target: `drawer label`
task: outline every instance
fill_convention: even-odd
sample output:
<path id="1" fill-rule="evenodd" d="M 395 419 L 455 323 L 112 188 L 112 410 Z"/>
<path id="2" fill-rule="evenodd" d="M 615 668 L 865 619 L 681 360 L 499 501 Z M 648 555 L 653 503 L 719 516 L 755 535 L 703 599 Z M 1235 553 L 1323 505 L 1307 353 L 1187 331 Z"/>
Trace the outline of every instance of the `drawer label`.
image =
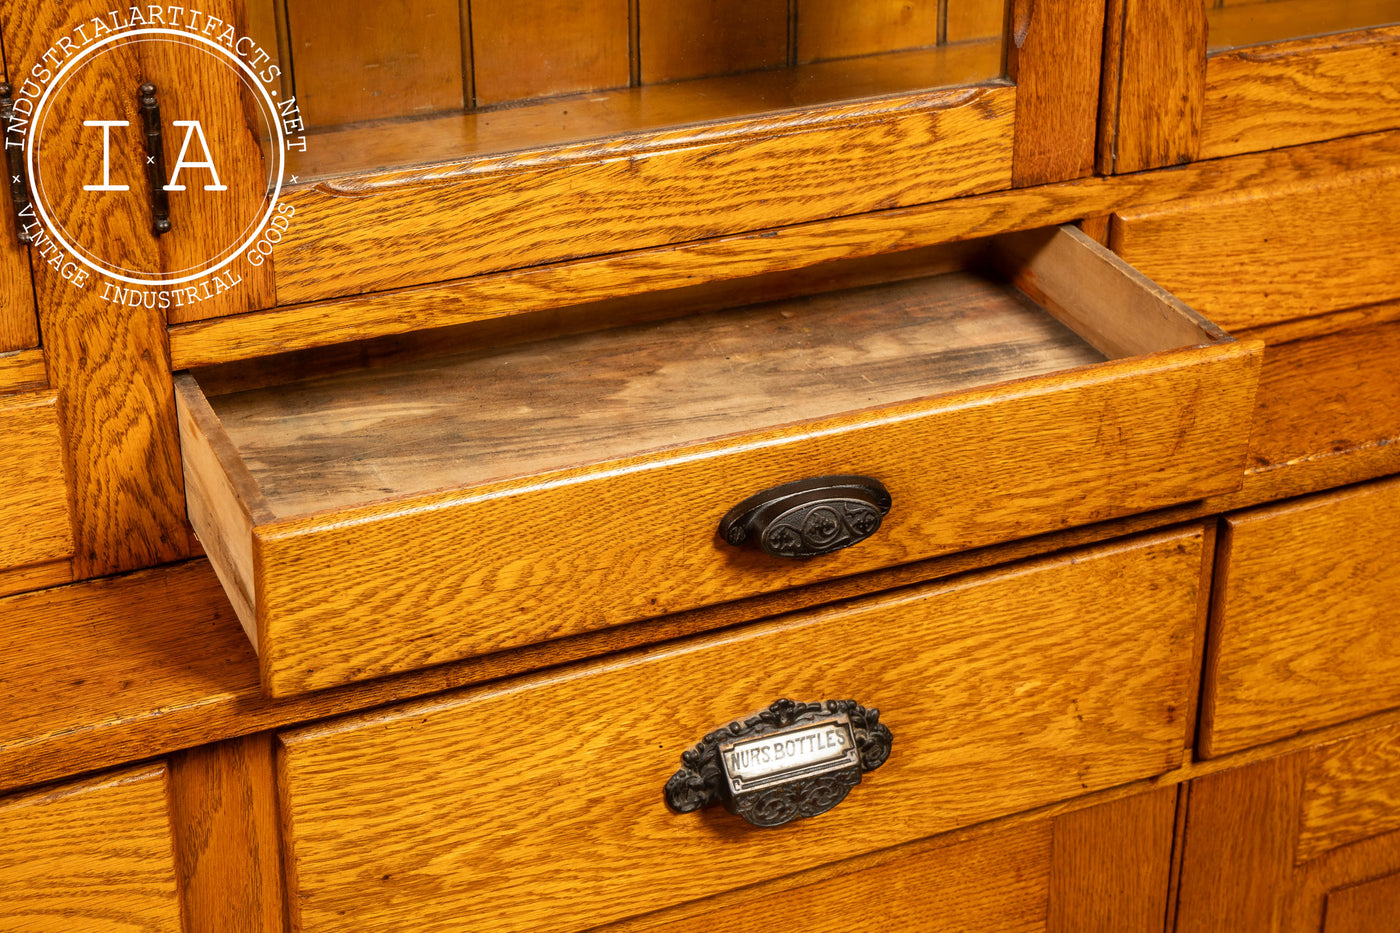
<path id="1" fill-rule="evenodd" d="M 787 731 L 768 734 L 738 741 L 721 747 L 721 755 L 732 790 L 737 791 L 844 767 L 857 760 L 856 746 L 849 722 L 845 717 L 837 717 L 830 720 Z"/>

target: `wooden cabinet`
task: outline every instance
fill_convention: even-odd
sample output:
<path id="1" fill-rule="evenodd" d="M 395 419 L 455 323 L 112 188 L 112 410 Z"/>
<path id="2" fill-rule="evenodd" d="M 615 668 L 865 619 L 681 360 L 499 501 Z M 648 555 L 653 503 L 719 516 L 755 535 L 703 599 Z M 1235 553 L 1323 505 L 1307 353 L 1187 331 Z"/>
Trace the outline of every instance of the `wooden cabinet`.
<path id="1" fill-rule="evenodd" d="M 53 243 L 0 243 L 0 889 L 0 929 L 448 930 L 953 929 L 1046 931 L 1361 930 L 1396 914 L 1396 646 L 1388 631 L 1400 461 L 1400 295 L 1393 202 L 1400 162 L 1395 3 L 1016 0 L 666 2 L 220 0 L 199 10 L 211 35 L 267 54 L 256 82 L 200 58 L 205 41 L 121 43 L 55 91 L 53 119 L 27 128 L 49 142 L 27 181 L 63 228 L 135 270 L 174 276 L 262 216 L 283 165 L 278 234 L 233 289 L 167 307 L 115 279 L 76 287 Z M 759 830 L 719 810 L 671 813 L 661 791 L 695 741 L 782 698 L 864 702 L 894 731 L 893 755 L 828 813 Z M 738 548 L 719 522 L 741 499 L 814 476 L 875 477 L 890 498 L 871 535 L 831 554 L 793 559 Z M 0 30 L 22 134 L 31 82 L 92 44 L 101 17 L 177 9 L 0 1 Z M 169 191 L 171 230 L 157 236 L 140 87 L 156 85 L 168 172 L 197 113 L 226 185 Z M 104 116 L 121 121 L 106 161 L 91 146 Z M 98 185 L 104 163 L 128 189 Z"/>

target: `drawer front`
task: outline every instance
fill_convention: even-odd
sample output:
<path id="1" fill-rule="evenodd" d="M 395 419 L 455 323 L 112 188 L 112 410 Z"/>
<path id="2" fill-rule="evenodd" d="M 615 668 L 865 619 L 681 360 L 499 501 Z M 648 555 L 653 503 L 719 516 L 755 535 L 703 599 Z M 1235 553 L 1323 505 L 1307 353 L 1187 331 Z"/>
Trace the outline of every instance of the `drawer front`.
<path id="1" fill-rule="evenodd" d="M 56 396 L 52 391 L 0 398 L 0 467 L 0 569 L 68 558 L 73 552 L 70 500 L 65 479 L 63 448 L 58 422 Z"/>
<path id="2" fill-rule="evenodd" d="M 1205 687 L 1201 739 L 1203 754 L 1217 755 L 1400 705 L 1400 631 L 1394 623 L 1396 605 L 1400 603 L 1400 570 L 1395 559 L 1395 542 L 1400 539 L 1400 480 L 1389 480 L 1228 517 L 1220 547 L 1222 575 L 1217 578 Z"/>
<path id="3" fill-rule="evenodd" d="M 1181 761 L 1204 533 L 1195 526 L 802 615 L 513 683 L 284 734 L 279 761 L 294 911 L 302 931 L 414 929 L 576 931 L 1166 771 Z M 851 697 L 876 708 L 894 735 L 893 754 L 832 811 L 776 829 L 760 830 L 717 808 L 681 815 L 668 811 L 661 792 L 686 750 L 712 729 L 761 709 L 778 697 L 811 700 Z"/>
<path id="4" fill-rule="evenodd" d="M 1320 179 L 1305 176 L 1246 191 L 1227 198 L 1188 199 L 1114 215 L 1110 240 L 1115 252 L 1211 320 L 1231 332 L 1400 298 L 1400 276 L 1396 272 L 1395 256 L 1400 247 L 1400 160 L 1382 153 L 1386 163 L 1374 169 Z"/>
<path id="5" fill-rule="evenodd" d="M 182 929 L 167 796 L 167 774 L 163 765 L 128 770 L 99 779 L 16 796 L 0 801 L 0 930 L 28 933 L 178 933 Z"/>
<path id="6" fill-rule="evenodd" d="M 929 933 L 1160 933 L 1167 906 L 1177 788 L 1170 786 L 1051 817 L 1016 818 L 850 860 L 604 928 L 607 933 L 743 933 L 848 933 L 853 930 L 913 930 Z"/>

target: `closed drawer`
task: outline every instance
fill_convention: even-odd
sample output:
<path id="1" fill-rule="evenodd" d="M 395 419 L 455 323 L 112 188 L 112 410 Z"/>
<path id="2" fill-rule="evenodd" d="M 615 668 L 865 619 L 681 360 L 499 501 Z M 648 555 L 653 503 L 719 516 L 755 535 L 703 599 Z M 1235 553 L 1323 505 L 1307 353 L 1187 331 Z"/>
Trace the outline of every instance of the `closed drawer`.
<path id="1" fill-rule="evenodd" d="M 139 931 L 169 931 L 177 933 L 182 929 L 167 794 L 167 774 L 163 765 L 126 770 L 101 778 L 0 799 L 0 930 L 28 933 L 123 933 Z"/>
<path id="2" fill-rule="evenodd" d="M 1259 360 L 1259 344 L 1237 344 L 1074 229 L 1051 229 L 956 246 L 921 278 L 501 349 L 391 365 L 261 389 L 206 395 L 192 376 L 177 381 L 190 517 L 260 655 L 265 690 L 284 695 L 518 646 L 1169 505 L 1235 489 L 1241 481 Z M 719 520 L 742 499 L 792 481 L 835 474 L 871 476 L 885 485 L 894 503 L 880 529 L 857 546 L 811 560 L 788 560 L 732 546 L 718 535 Z"/>
<path id="3" fill-rule="evenodd" d="M 1237 331 L 1400 298 L 1400 276 L 1396 272 L 1395 255 L 1400 249 L 1400 163 L 1393 153 L 1380 151 L 1375 167 L 1318 178 L 1316 169 L 1303 163 L 1295 176 L 1271 179 L 1269 186 L 1246 189 L 1232 196 L 1186 199 L 1114 214 L 1110 245 L 1124 259 L 1222 327 Z"/>
<path id="4" fill-rule="evenodd" d="M 1217 755 L 1400 705 L 1400 631 L 1394 624 L 1396 604 L 1400 604 L 1400 573 L 1394 549 L 1400 538 L 1400 480 L 1390 480 L 1229 516 L 1220 543 L 1217 594 L 1213 608 L 1200 740 L 1203 755 Z"/>
<path id="5" fill-rule="evenodd" d="M 73 541 L 69 495 L 67 488 L 55 393 L 45 392 L 0 396 L 0 477 L 0 569 L 63 559 L 73 556 Z"/>
<path id="6" fill-rule="evenodd" d="M 278 761 L 294 927 L 303 931 L 428 929 L 545 932 L 589 928 L 1163 772 L 1182 760 L 1204 533 L 1193 527 L 1093 548 L 632 654 L 282 734 Z M 713 729 L 762 709 L 779 696 L 804 701 L 849 697 L 876 709 L 894 736 L 891 756 L 831 811 L 774 829 L 757 829 L 717 807 L 679 815 L 667 808 L 662 791 L 688 749 Z"/>

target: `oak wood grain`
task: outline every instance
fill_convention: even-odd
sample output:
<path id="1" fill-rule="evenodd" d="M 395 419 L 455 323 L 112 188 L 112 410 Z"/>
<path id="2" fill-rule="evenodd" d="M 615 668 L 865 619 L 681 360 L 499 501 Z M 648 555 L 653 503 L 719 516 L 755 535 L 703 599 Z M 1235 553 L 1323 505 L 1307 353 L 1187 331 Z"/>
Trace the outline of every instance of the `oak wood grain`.
<path id="1" fill-rule="evenodd" d="M 153 765 L 0 800 L 0 928 L 27 933 L 182 933 L 167 797 L 167 773 L 163 765 Z"/>
<path id="2" fill-rule="evenodd" d="M 1115 252 L 1225 329 L 1243 329 L 1380 302 L 1400 296 L 1400 280 L 1394 273 L 1394 253 L 1400 245 L 1400 207 L 1400 151 L 1385 146 L 1375 151 L 1370 168 L 1352 173 L 1321 177 L 1279 173 L 1270 186 L 1115 213 L 1111 241 Z M 1180 248 L 1189 239 L 1191 249 Z"/>
<path id="3" fill-rule="evenodd" d="M 549 160 L 471 168 L 466 175 L 433 172 L 412 181 L 377 180 L 369 187 L 324 183 L 286 193 L 298 219 L 275 255 L 279 301 L 303 301 L 712 236 L 990 190 L 1007 184 L 1015 88 L 987 87 L 890 98 L 686 130 L 666 131 L 617 143 L 556 150 Z M 398 262 L 385 263 L 385 253 L 411 241 L 414 248 Z M 938 174 L 922 170 L 930 159 L 939 162 Z M 606 205 L 607 225 L 599 225 L 599 205 Z M 322 261 L 331 252 L 338 257 L 332 268 Z"/>
<path id="4" fill-rule="evenodd" d="M 253 548 L 256 627 L 269 690 L 284 695 L 311 684 L 330 685 L 349 671 L 360 677 L 522 644 L 924 557 L 1112 515 L 1228 490 L 1237 485 L 1244 439 L 1227 426 L 1253 405 L 1251 385 L 1258 347 L 1221 345 L 1155 353 L 1151 357 L 906 404 L 854 417 L 831 417 L 742 435 L 519 479 L 463 486 L 461 457 L 450 458 L 454 473 L 425 482 L 460 486 L 460 492 L 422 493 L 411 499 L 360 504 L 313 516 L 255 524 Z M 743 490 L 755 491 L 792 478 L 795 462 L 803 475 L 860 471 L 881 477 L 902 504 L 872 541 L 821 562 L 779 566 L 767 558 L 723 548 L 714 541 L 713 524 Z M 307 596 L 334 567 L 340 581 L 348 560 L 374 592 L 346 593 L 352 603 L 372 606 L 386 634 L 406 604 L 388 594 L 412 589 L 414 605 L 435 607 L 402 620 L 417 634 L 409 643 L 368 630 L 354 640 L 315 634 L 335 616 L 338 633 L 344 616 Z M 1122 274 L 1127 286 L 1142 287 L 1096 244 L 1066 232 L 1068 247 L 1098 253 L 1098 265 L 1085 267 L 1085 276 Z M 602 599 L 585 604 L 539 583 L 555 578 L 596 581 Z M 999 490 L 1005 482 L 1023 491 L 1038 483 L 1044 511 L 1013 510 Z M 470 571 L 452 557 L 454 545 L 423 547 L 426 541 L 480 540 Z M 1158 461 L 1171 466 L 1146 470 L 1155 482 L 1128 481 L 1121 463 Z M 258 479 L 276 510 L 273 487 L 303 468 L 277 468 Z M 465 598 L 477 623 L 466 633 L 455 621 Z M 570 548 L 540 549 L 539 542 L 556 538 L 565 521 Z M 422 580 L 405 581 L 399 572 L 406 558 L 423 569 Z M 522 610 L 551 620 L 545 629 L 519 625 Z M 978 438 L 964 463 L 956 458 L 963 434 Z M 614 556 L 620 539 L 636 557 L 624 566 Z M 204 532 L 211 541 L 241 532 L 229 526 Z M 316 425 L 331 425 L 336 418 L 323 412 L 305 414 Z M 939 462 L 941 480 L 930 483 L 925 458 Z M 252 418 L 239 446 L 265 431 Z M 1104 429 L 1106 413 L 1124 417 L 1123 428 Z M 663 577 L 670 582 L 654 591 L 636 581 Z M 296 397 L 284 389 L 260 396 L 277 402 Z M 670 490 L 664 508 L 654 494 L 658 481 Z M 413 556 L 399 557 L 396 542 L 413 542 Z M 956 509 L 946 498 L 951 483 L 960 483 Z M 1148 416 L 1126 415 L 1158 404 L 1168 406 Z M 1211 392 L 1212 407 L 1200 409 L 1198 392 Z M 622 573 L 633 583 L 621 588 L 607 581 Z M 589 502 L 587 521 L 581 517 L 572 503 Z M 605 360 L 609 351 L 602 344 L 588 358 Z M 1202 340 L 1198 322 L 1191 324 L 1191 342 Z M 201 505 L 191 515 L 219 515 Z M 470 529 L 495 528 L 487 537 Z"/>
<path id="5" fill-rule="evenodd" d="M 1277 929 L 1281 911 L 1280 901 L 1290 888 L 1298 824 L 1297 804 L 1302 785 L 1305 754 L 1298 753 L 1199 778 L 1190 784 L 1188 819 L 1177 913 L 1177 933 Z"/>
<path id="6" fill-rule="evenodd" d="M 657 916 L 605 926 L 606 933 L 639 933 L 644 930 L 665 933 L 707 933 L 719 922 L 731 933 L 768 933 L 778 921 L 790 933 L 845 933 L 854 922 L 897 929 L 915 929 L 925 933 L 958 933 L 971 929 L 987 933 L 1042 933 L 1048 897 L 1053 821 L 1048 819 L 1011 827 L 950 845 L 913 844 L 899 848 L 874 864 L 839 863 L 847 870 L 806 872 L 784 886 L 763 886 L 745 899 L 720 896 L 689 907 L 688 916 L 672 919 L 673 911 L 661 911 Z M 801 878 L 816 876 L 804 885 Z"/>
<path id="7" fill-rule="evenodd" d="M 58 417 L 58 401 L 53 391 L 0 397 L 0 471 L 0 569 L 65 559 L 73 554 L 74 533 Z"/>
<path id="8" fill-rule="evenodd" d="M 1400 915 L 1400 874 L 1392 874 L 1384 877 L 1334 890 L 1327 896 L 1324 933 L 1385 933 L 1393 928 L 1395 918 Z"/>
<path id="9" fill-rule="evenodd" d="M 1198 158 L 1204 106 L 1207 38 L 1204 3 L 1169 0 L 1123 0 L 1122 30 L 1113 34 L 1119 40 L 1116 91 L 1108 102 L 1113 135 L 1104 145 L 1109 164 L 1100 167 L 1116 173 L 1133 172 L 1185 163 Z"/>
<path id="10" fill-rule="evenodd" d="M 155 241 L 161 271 L 170 277 L 209 267 L 210 259 L 240 255 L 226 269 L 238 284 L 199 303 L 173 303 L 166 315 L 171 323 L 204 319 L 275 306 L 272 263 L 254 266 L 246 262 L 238 249 L 265 215 L 269 180 L 261 140 L 275 135 L 268 121 L 274 118 L 246 100 L 242 75 L 221 55 L 181 42 L 141 42 L 139 60 L 142 80 L 156 84 L 165 128 L 166 167 L 173 172 L 187 129 L 172 125 L 175 120 L 199 120 L 216 170 L 186 168 L 178 180 L 185 190 L 169 191 L 172 230 Z M 239 13 L 237 0 L 208 0 L 199 6 L 203 15 L 234 24 Z M 189 161 L 204 159 L 192 142 Z M 207 191 L 215 177 L 227 190 Z M 144 146 L 137 142 L 131 151 L 144 154 Z M 91 286 L 95 291 L 102 287 L 100 280 Z M 143 236 L 154 240 L 148 228 Z M 135 100 L 134 86 L 128 93 Z"/>
<path id="11" fill-rule="evenodd" d="M 102 300 L 94 280 L 80 291 L 48 261 L 34 263 L 37 303 L 50 384 L 62 401 L 58 411 L 72 491 L 74 526 L 74 574 L 79 577 L 118 572 L 182 557 L 188 550 L 164 315 L 156 309 L 122 307 Z M 48 200 L 71 237 L 89 245 L 101 244 L 105 258 L 129 269 L 159 269 L 160 257 L 151 233 L 149 209 L 141 198 L 82 191 L 93 164 L 70 154 L 93 151 L 94 131 L 81 125 L 95 112 L 140 123 L 135 111 L 142 70 L 131 45 L 101 57 L 101 67 L 80 69 L 55 102 L 41 145 L 51 155 L 40 163 Z M 39 60 L 51 41 L 108 9 L 94 1 L 37 8 L 9 0 L 3 5 L 6 58 L 12 68 Z M 113 144 L 110 149 L 113 178 L 143 179 L 138 148 Z"/>
<path id="12" fill-rule="evenodd" d="M 1213 620 L 1204 698 L 1200 747 L 1203 755 L 1211 756 L 1400 704 L 1400 644 L 1388 618 L 1400 585 L 1392 553 L 1400 524 L 1400 481 L 1389 480 L 1228 517 L 1221 544 L 1229 556 L 1222 592 Z"/>
<path id="13" fill-rule="evenodd" d="M 1001 35 L 1006 28 L 1009 0 L 947 0 L 945 29 L 947 42 L 954 43 Z"/>
<path id="14" fill-rule="evenodd" d="M 1326 2 L 1311 0 L 1251 0 L 1245 3 L 1229 2 L 1207 6 L 1210 51 L 1215 52 L 1238 47 L 1260 45 L 1301 38 L 1313 37 L 1400 22 L 1400 4 L 1393 0 L 1333 0 Z"/>
<path id="15" fill-rule="evenodd" d="M 1163 929 L 1172 862 L 1171 847 L 1179 788 L 1171 786 L 1061 816 L 1055 819 L 1048 916 L 1044 927 L 1050 933 L 1155 933 Z"/>
<path id="16" fill-rule="evenodd" d="M 1400 322 L 1355 328 L 1267 346 L 1250 443 L 1249 468 L 1254 473 L 1319 464 L 1325 460 L 1384 452 L 1400 434 L 1400 373 L 1396 362 L 1400 357 Z"/>
<path id="17" fill-rule="evenodd" d="M 939 41 L 941 3 L 937 0 L 878 0 L 857 5 L 835 0 L 796 0 L 796 57 L 800 63 L 937 45 Z M 1001 37 L 1001 28 L 985 32 L 969 31 L 960 38 Z M 986 3 L 972 3 L 977 8 L 987 7 Z M 992 6 L 1001 5 L 994 0 Z"/>
<path id="18" fill-rule="evenodd" d="M 401 289 L 354 298 L 312 302 L 238 317 L 177 326 L 171 332 L 173 362 L 177 369 L 483 320 L 762 274 L 816 267 L 822 264 L 1071 221 L 1081 217 L 1187 197 L 1222 195 L 1267 184 L 1280 177 L 1325 177 L 1355 171 L 1399 151 L 1400 135 L 1380 134 L 1291 149 L 1254 154 L 1163 172 L 1079 180 L 766 230 L 752 235 L 719 238 L 467 278 L 434 286 Z"/>
<path id="19" fill-rule="evenodd" d="M 628 0 L 592 0 L 583 4 L 557 0 L 470 0 L 473 79 L 477 105 L 626 86 L 629 79 Z"/>
<path id="20" fill-rule="evenodd" d="M 181 752 L 169 758 L 171 808 L 184 929 L 249 933 L 281 933 L 284 929 L 284 888 L 281 875 L 280 830 L 275 787 L 275 770 L 271 737 L 265 733 Z"/>
<path id="21" fill-rule="evenodd" d="M 1400 730 L 1382 729 L 1313 748 L 1308 754 L 1301 800 L 1300 830 L 1296 860 L 1300 864 L 1331 850 L 1369 837 L 1400 830 Z"/>
<path id="22" fill-rule="evenodd" d="M 0 395 L 48 388 L 48 377 L 43 352 L 40 348 L 7 352 L 0 355 Z"/>
<path id="23" fill-rule="evenodd" d="M 1308 760 L 1319 750 L 1302 744 L 1283 754 L 1198 778 L 1190 784 L 1185 856 L 1177 929 L 1181 931 L 1210 930 L 1275 930 L 1281 933 L 1323 933 L 1334 928 L 1333 895 L 1362 883 L 1400 873 L 1400 833 L 1378 825 L 1372 835 L 1297 861 Z M 1344 786 L 1336 786 L 1331 805 L 1359 814 L 1384 805 L 1388 775 L 1352 773 Z M 1393 925 L 1391 916 L 1347 915 L 1367 901 L 1348 906 L 1343 894 L 1335 923 L 1368 922 L 1382 918 Z M 1369 733 L 1372 741 L 1393 742 L 1394 721 Z M 1342 740 L 1357 748 L 1368 739 L 1360 734 Z M 1382 905 L 1387 891 L 1384 886 L 1375 894 Z"/>
<path id="24" fill-rule="evenodd" d="M 1093 172 L 1098 121 L 1098 96 L 1105 13 L 1103 0 L 1036 0 L 1018 4 L 1008 49 L 1007 72 L 1018 88 L 1013 165 L 1013 186 L 1026 187 L 1087 176 Z M 958 9 L 957 0 L 951 0 L 948 22 L 950 41 L 954 30 L 953 10 Z M 989 13 L 1000 13 L 996 4 L 982 4 Z M 976 29 L 991 28 L 991 22 Z"/>
<path id="25" fill-rule="evenodd" d="M 273 518 L 291 518 L 386 499 L 563 469 L 850 411 L 857 411 L 1100 363 L 1105 357 L 1014 289 L 965 271 L 930 278 L 862 288 L 660 322 L 370 368 L 210 398 L 211 411 Z M 179 389 L 184 405 L 201 390 L 190 380 Z M 206 434 L 214 428 L 208 419 L 183 436 Z M 248 528 L 229 538 L 249 545 Z M 196 477 L 209 465 L 190 463 Z M 1161 340 L 1145 352 L 1174 345 Z"/>
<path id="26" fill-rule="evenodd" d="M 1209 159 L 1254 150 L 1296 145 L 1335 137 L 1376 131 L 1400 125 L 1400 90 L 1393 79 L 1400 56 L 1400 27 L 1387 27 L 1219 53 L 1210 57 L 1205 69 L 1204 109 L 1201 123 L 1199 157 Z"/>
<path id="27" fill-rule="evenodd" d="M 401 923 L 408 909 L 419 929 L 572 929 L 724 890 L 779 870 L 792 871 L 1151 773 L 1179 760 L 1201 537 L 1189 530 L 1020 569 L 784 621 L 605 664 L 285 734 L 280 756 L 280 784 L 296 876 L 293 899 L 302 930 L 334 930 L 350 910 L 362 931 Z M 681 818 L 667 811 L 658 792 L 682 750 L 704 732 L 758 704 L 768 695 L 855 696 L 881 708 L 901 750 L 832 813 L 758 838 L 719 812 Z M 1030 627 L 1040 647 L 1033 659 L 1006 651 L 1005 632 Z M 511 743 L 480 745 L 477 724 L 506 719 L 514 725 Z M 599 832 L 600 805 L 628 814 L 626 831 Z M 1111 627 L 1092 622 L 1106 587 L 1116 594 Z M 604 747 L 612 764 L 603 786 L 589 769 Z M 464 772 L 445 749 L 461 749 L 477 766 Z M 918 674 L 932 666 L 949 671 L 936 685 Z M 567 890 L 546 883 L 563 872 L 571 878 Z M 1024 755 L 1025 742 L 1039 736 L 1036 755 Z M 354 866 L 342 841 L 357 839 Z M 797 645 L 807 662 L 786 661 Z M 392 799 L 393 819 L 377 818 Z"/>
<path id="28" fill-rule="evenodd" d="M 785 65 L 788 60 L 788 0 L 639 0 L 638 9 L 640 76 L 642 83 L 651 84 L 758 70 Z"/>
<path id="29" fill-rule="evenodd" d="M 0 194 L 0 215 L 3 219 L 3 233 L 0 237 L 0 354 L 37 347 L 40 341 L 28 250 L 19 243 L 14 226 L 16 222 L 8 183 Z"/>
<path id="30" fill-rule="evenodd" d="M 352 0 L 332 8 L 316 0 L 287 0 L 285 13 L 295 72 L 296 97 L 309 127 L 324 127 L 347 123 L 455 110 L 471 103 L 464 99 L 462 32 L 460 20 L 466 5 L 454 0 Z"/>
<path id="31" fill-rule="evenodd" d="M 28 565 L 4 570 L 0 570 L 0 596 L 4 596 L 71 583 L 73 579 L 72 562 L 70 558 L 56 561 Z"/>

